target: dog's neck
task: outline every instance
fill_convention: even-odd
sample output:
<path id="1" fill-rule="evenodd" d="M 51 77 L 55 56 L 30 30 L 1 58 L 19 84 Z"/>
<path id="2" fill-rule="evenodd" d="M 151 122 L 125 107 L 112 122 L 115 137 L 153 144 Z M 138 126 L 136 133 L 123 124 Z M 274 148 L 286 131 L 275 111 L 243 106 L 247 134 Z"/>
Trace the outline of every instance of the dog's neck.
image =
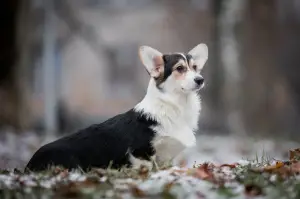
<path id="1" fill-rule="evenodd" d="M 196 92 L 187 93 L 179 92 L 181 93 L 176 92 L 170 93 L 165 92 L 157 88 L 155 80 L 151 79 L 148 86 L 147 93 L 143 100 L 135 106 L 135 111 L 142 111 L 152 118 L 156 120 L 163 125 L 170 125 L 175 127 L 178 125 L 185 126 L 193 131 L 197 130 L 198 124 L 198 119 L 201 107 L 200 102 L 200 98 Z"/>

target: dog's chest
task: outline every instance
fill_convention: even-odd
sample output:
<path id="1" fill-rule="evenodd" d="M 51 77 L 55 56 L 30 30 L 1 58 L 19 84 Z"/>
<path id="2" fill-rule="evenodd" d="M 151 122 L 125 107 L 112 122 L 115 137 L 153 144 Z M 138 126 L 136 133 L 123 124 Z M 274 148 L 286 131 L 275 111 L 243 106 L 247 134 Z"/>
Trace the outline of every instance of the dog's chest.
<path id="1" fill-rule="evenodd" d="M 196 143 L 196 139 L 194 133 L 197 129 L 198 125 L 198 119 L 200 108 L 200 102 L 195 98 L 191 102 L 186 105 L 181 111 L 173 112 L 170 110 L 161 110 L 167 112 L 164 116 L 160 118 L 160 124 L 153 128 L 156 134 L 152 142 L 159 160 L 163 161 L 168 160 L 173 158 L 177 155 L 183 150 L 188 147 L 194 146 Z"/>
<path id="2" fill-rule="evenodd" d="M 188 122 L 182 121 L 178 121 L 178 123 L 174 124 L 171 123 L 155 127 L 154 130 L 156 133 L 152 143 L 156 153 L 156 161 L 159 162 L 163 162 L 168 161 L 172 159 L 177 156 L 180 152 L 184 150 L 185 148 L 194 146 L 196 142 L 196 139 L 193 130 Z"/>
<path id="3" fill-rule="evenodd" d="M 174 157 L 178 155 L 181 151 L 188 147 L 195 146 L 196 140 L 194 133 L 198 127 L 198 119 L 201 107 L 201 101 L 196 93 L 176 100 L 172 100 L 149 98 L 143 98 L 145 99 L 134 108 L 138 111 L 142 111 L 155 120 L 158 123 L 150 128 L 154 131 L 154 137 L 151 141 L 152 145 L 155 150 L 157 156 L 159 156 L 161 160 L 169 160 Z"/>
<path id="4" fill-rule="evenodd" d="M 183 145 L 187 147 L 192 146 L 195 144 L 195 137 L 194 132 L 195 128 L 194 128 L 197 124 L 197 122 L 191 120 L 187 120 L 191 118 L 184 116 L 186 117 L 179 117 L 174 120 L 170 120 L 166 118 L 157 126 L 152 129 L 156 132 L 156 135 L 153 142 L 158 141 L 158 142 L 166 137 L 170 137 L 174 139 L 179 140 Z"/>

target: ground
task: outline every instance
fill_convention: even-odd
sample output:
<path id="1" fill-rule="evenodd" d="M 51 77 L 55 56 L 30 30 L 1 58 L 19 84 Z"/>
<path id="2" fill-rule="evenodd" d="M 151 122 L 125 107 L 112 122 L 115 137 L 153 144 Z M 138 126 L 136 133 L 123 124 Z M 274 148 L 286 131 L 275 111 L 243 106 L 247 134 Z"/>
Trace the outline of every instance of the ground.
<path id="1" fill-rule="evenodd" d="M 300 198 L 300 164 L 298 160 L 298 153 L 293 157 L 289 157 L 289 149 L 298 147 L 296 142 L 278 141 L 266 139 L 255 139 L 227 136 L 199 136 L 197 147 L 188 150 L 181 154 L 173 163 L 163 166 L 156 167 L 151 171 L 144 167 L 136 170 L 132 169 L 123 169 L 119 171 L 109 169 L 105 170 L 95 168 L 87 174 L 79 170 L 69 171 L 62 168 L 52 168 L 42 173 L 23 173 L 23 167 L 36 149 L 55 138 L 42 139 L 34 133 L 26 133 L 21 136 L 7 133 L 1 137 L 0 150 L 0 167 L 2 168 L 0 176 L 0 198 L 102 198 L 201 198 L 205 199 L 226 198 Z"/>
<path id="2" fill-rule="evenodd" d="M 145 166 L 138 169 L 123 169 L 119 171 L 108 169 L 94 169 L 88 173 L 84 173 L 79 170 L 70 171 L 57 167 L 41 173 L 31 173 L 25 174 L 17 170 L 2 170 L 0 176 L 0 198 L 108 198 L 178 198 L 182 199 L 191 198 L 213 199 L 220 198 L 300 198 L 300 178 L 298 174 L 300 171 L 300 164 L 297 160 L 291 161 L 263 162 L 247 161 L 243 160 L 233 164 L 218 165 L 207 163 L 196 165 L 192 168 L 187 168 L 184 164 L 178 167 L 172 166 L 157 168 L 150 172 Z"/>

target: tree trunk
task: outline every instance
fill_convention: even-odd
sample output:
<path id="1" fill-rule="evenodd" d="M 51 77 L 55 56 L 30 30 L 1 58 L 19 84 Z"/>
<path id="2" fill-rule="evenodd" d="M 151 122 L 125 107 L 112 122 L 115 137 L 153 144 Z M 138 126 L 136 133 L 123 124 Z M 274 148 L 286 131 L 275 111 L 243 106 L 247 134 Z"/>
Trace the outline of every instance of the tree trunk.
<path id="1" fill-rule="evenodd" d="M 26 107 L 25 102 L 27 85 L 24 79 L 27 77 L 23 67 L 19 68 L 19 64 L 24 63 L 24 57 L 19 57 L 20 54 L 19 47 L 26 43 L 26 32 L 23 28 L 20 33 L 17 25 L 19 20 L 19 26 L 26 27 L 26 16 L 24 12 L 29 1 L 14 0 L 3 2 L 1 8 L 2 17 L 1 18 L 1 26 L 3 29 L 0 33 L 0 63 L 1 67 L 0 72 L 0 125 L 2 127 L 13 127 L 19 129 L 26 127 L 30 113 L 22 107 Z M 19 44 L 17 39 L 20 35 Z M 26 50 L 22 48 L 24 52 Z M 25 112 L 27 116 L 24 116 Z"/>
<path id="2" fill-rule="evenodd" d="M 243 122 L 243 117 L 241 109 L 241 95 L 242 87 L 241 83 L 243 71 L 242 70 L 242 65 L 240 61 L 240 48 L 237 29 L 243 20 L 244 17 L 243 14 L 246 2 L 245 0 L 227 0 L 222 2 L 221 7 L 221 12 L 219 16 L 217 24 L 219 27 L 220 47 L 219 45 L 221 61 L 222 61 L 224 79 L 222 92 L 223 92 L 224 105 L 225 111 L 226 119 L 230 133 L 241 135 L 245 135 L 245 130 Z"/>

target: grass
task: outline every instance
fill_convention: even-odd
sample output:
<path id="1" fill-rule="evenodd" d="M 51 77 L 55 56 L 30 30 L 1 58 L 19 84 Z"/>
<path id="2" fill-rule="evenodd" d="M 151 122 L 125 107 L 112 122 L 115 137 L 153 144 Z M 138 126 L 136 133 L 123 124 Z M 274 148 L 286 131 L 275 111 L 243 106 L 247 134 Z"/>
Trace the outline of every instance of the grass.
<path id="1" fill-rule="evenodd" d="M 111 169 L 93 169 L 89 172 L 84 172 L 80 169 L 69 171 L 59 167 L 53 168 L 43 172 L 26 174 L 17 170 L 4 170 L 0 171 L 0 199 L 6 199 L 13 198 L 17 199 L 28 198 L 44 199 L 53 198 L 84 198 L 88 199 L 97 198 L 179 198 L 241 198 L 253 197 L 260 198 L 300 198 L 300 163 L 296 160 L 284 162 L 275 162 L 266 156 L 250 161 L 242 161 L 239 163 L 224 165 L 217 165 L 206 163 L 194 166 L 194 168 L 185 168 L 173 167 L 169 165 L 150 171 L 145 167 L 138 169 L 132 169 L 124 168 L 118 171 Z"/>

